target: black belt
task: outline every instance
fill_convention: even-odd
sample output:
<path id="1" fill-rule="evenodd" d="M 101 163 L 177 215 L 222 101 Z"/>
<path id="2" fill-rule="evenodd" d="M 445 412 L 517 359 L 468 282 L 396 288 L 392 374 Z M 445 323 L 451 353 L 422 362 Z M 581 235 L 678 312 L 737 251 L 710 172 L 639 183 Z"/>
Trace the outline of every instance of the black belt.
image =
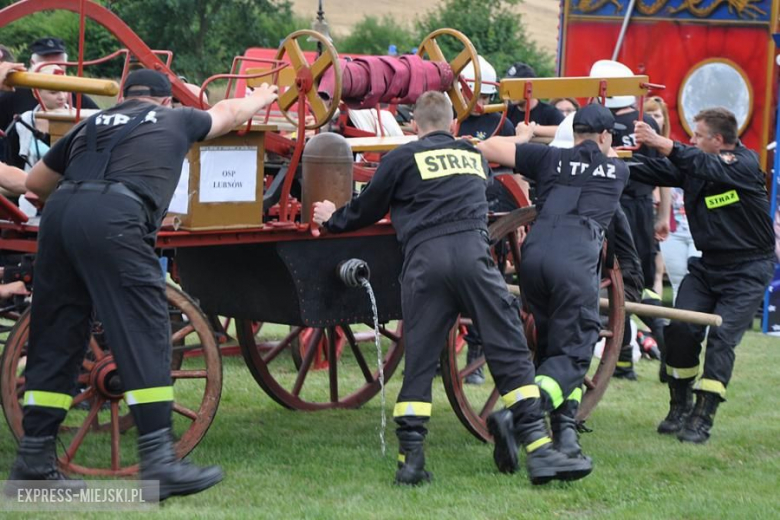
<path id="1" fill-rule="evenodd" d="M 140 196 L 120 182 L 98 181 L 64 181 L 59 184 L 58 190 L 63 190 L 75 192 L 80 191 L 84 191 L 108 193 L 113 193 L 123 195 L 136 201 L 146 209 L 146 205 Z"/>

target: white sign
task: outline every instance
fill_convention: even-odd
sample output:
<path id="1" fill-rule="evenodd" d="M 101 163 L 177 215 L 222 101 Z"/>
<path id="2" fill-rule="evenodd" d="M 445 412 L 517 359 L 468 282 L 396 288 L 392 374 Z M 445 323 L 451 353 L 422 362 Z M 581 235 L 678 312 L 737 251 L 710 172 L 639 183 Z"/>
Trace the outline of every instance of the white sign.
<path id="1" fill-rule="evenodd" d="M 168 211 L 172 213 L 187 214 L 188 210 L 189 192 L 190 165 L 188 159 L 185 158 L 182 165 L 182 169 L 180 178 L 169 206 Z"/>
<path id="2" fill-rule="evenodd" d="M 223 147 L 217 146 L 205 146 L 200 148 L 200 174 L 199 199 L 201 203 L 226 202 L 254 202 L 256 198 L 257 166 L 257 147 L 251 146 Z"/>

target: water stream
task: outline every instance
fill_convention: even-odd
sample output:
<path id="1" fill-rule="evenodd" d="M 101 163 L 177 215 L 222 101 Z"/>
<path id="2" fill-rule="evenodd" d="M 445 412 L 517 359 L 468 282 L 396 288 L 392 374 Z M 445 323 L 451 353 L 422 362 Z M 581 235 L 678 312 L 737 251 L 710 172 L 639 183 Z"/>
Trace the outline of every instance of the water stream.
<path id="1" fill-rule="evenodd" d="M 377 355 L 377 361 L 379 380 L 381 391 L 381 426 L 379 434 L 381 446 L 381 452 L 384 457 L 386 454 L 386 440 L 385 435 L 387 419 L 386 418 L 386 400 L 382 354 L 380 341 L 381 341 L 378 318 L 378 313 L 376 301 L 374 293 L 370 283 L 367 278 L 363 278 L 359 281 L 365 289 L 369 296 L 371 303 L 373 315 L 373 322 L 375 334 L 375 343 Z"/>

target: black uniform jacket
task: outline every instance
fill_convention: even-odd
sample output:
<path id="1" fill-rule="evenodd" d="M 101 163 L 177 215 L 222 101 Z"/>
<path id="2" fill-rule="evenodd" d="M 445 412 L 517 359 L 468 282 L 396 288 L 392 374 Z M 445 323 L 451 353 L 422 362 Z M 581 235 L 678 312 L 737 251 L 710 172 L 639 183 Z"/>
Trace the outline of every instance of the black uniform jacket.
<path id="1" fill-rule="evenodd" d="M 650 159 L 641 155 L 634 155 L 636 161 L 630 165 L 632 179 L 652 185 L 680 187 L 684 189 L 684 206 L 696 248 L 702 251 L 704 259 L 712 264 L 721 265 L 773 257 L 774 235 L 771 223 L 769 202 L 765 185 L 766 177 L 759 165 L 756 153 L 739 144 L 734 150 L 724 150 L 719 154 L 706 153 L 694 147 L 675 142 L 670 158 Z"/>
<path id="2" fill-rule="evenodd" d="M 591 140 L 587 140 L 566 151 L 559 148 L 535 143 L 518 144 L 516 148 L 515 170 L 536 183 L 536 207 L 541 216 L 544 211 L 544 206 L 549 194 L 559 183 L 559 175 L 563 173 L 570 176 L 582 174 L 593 164 L 604 158 L 596 143 Z M 593 219 L 602 229 L 606 230 L 618 206 L 620 196 L 628 181 L 629 172 L 623 161 L 615 158 L 607 158 L 604 166 L 594 173 L 591 179 L 582 188 L 579 205 L 579 215 Z M 564 152 L 570 155 L 570 164 L 566 166 L 561 164 Z"/>
<path id="3" fill-rule="evenodd" d="M 486 229 L 487 203 L 485 193 L 491 174 L 488 164 L 479 151 L 469 142 L 456 139 L 448 132 L 433 132 L 416 141 L 397 148 L 384 157 L 370 182 L 360 195 L 345 206 L 337 210 L 323 226 L 330 232 L 343 232 L 362 228 L 383 218 L 389 210 L 399 240 L 407 253 L 423 240 L 447 234 L 474 229 Z"/>

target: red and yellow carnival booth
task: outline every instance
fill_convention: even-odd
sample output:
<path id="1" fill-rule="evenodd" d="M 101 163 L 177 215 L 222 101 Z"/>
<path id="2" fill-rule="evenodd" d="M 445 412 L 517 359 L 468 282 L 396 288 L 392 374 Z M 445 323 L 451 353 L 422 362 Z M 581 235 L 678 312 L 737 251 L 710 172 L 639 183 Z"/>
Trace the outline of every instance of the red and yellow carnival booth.
<path id="1" fill-rule="evenodd" d="M 777 30 L 779 0 L 561 0 L 561 9 L 558 70 L 560 76 L 587 76 L 593 63 L 601 59 L 615 59 L 627 65 L 637 74 L 648 74 L 654 83 L 666 85 L 666 89 L 656 93 L 668 103 L 673 138 L 687 142 L 691 132 L 693 116 L 702 108 L 724 106 L 736 113 L 744 145 L 761 153 L 763 165 L 768 167 L 766 146 L 773 141 L 777 70 L 775 63 L 776 51 L 772 36 Z"/>

